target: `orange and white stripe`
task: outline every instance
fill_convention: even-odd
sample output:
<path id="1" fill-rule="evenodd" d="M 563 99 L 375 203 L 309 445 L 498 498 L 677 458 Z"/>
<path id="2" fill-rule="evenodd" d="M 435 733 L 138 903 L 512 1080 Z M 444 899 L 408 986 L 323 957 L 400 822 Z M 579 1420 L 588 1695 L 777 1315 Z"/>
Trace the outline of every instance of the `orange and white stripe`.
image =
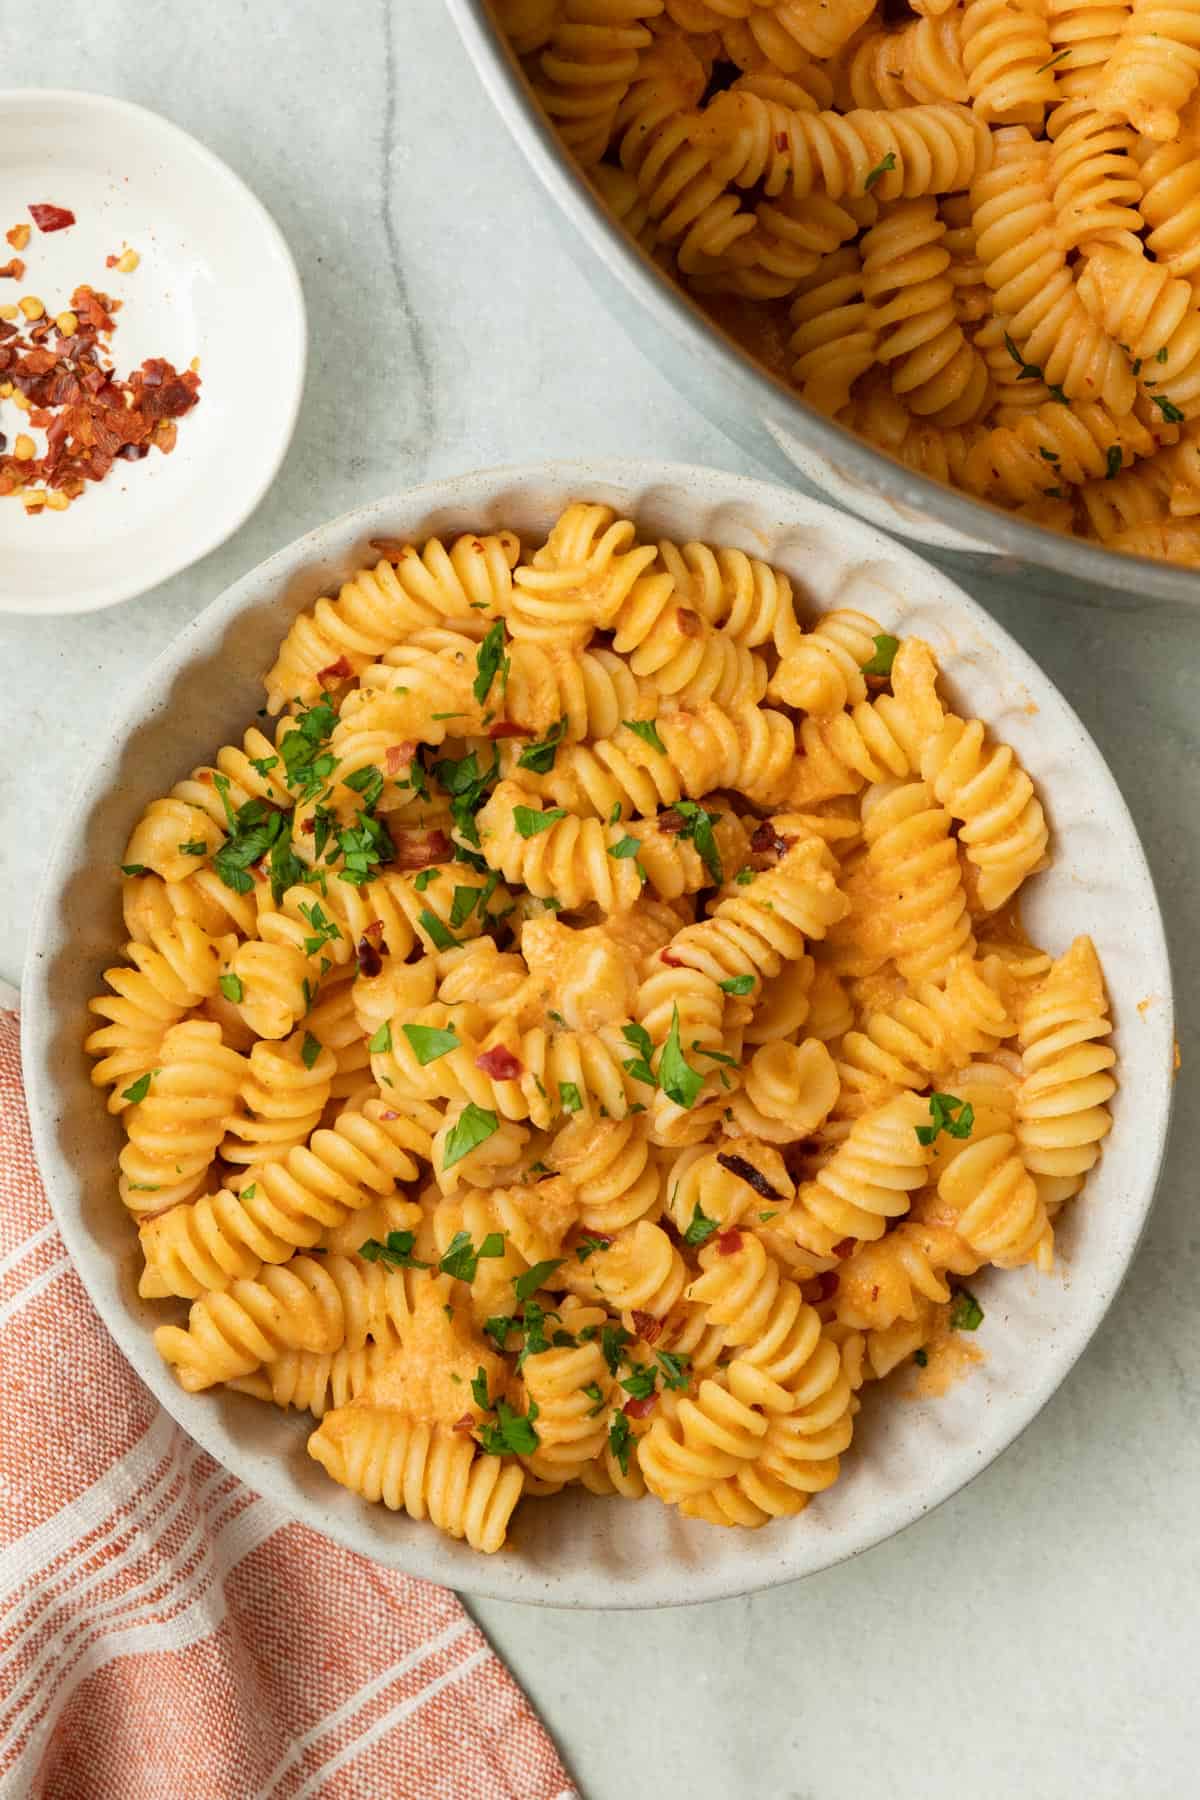
<path id="1" fill-rule="evenodd" d="M 35 1168 L 21 1089 L 16 1020 L 0 996 L 0 1361 L 6 1386 L 0 1433 L 0 1794 L 86 1795 L 92 1800 L 237 1800 L 347 1800 L 362 1793 L 500 1800 L 574 1800 L 575 1790 L 524 1696 L 452 1593 L 378 1568 L 292 1522 L 214 1463 L 154 1404 L 97 1319 L 56 1230 Z"/>

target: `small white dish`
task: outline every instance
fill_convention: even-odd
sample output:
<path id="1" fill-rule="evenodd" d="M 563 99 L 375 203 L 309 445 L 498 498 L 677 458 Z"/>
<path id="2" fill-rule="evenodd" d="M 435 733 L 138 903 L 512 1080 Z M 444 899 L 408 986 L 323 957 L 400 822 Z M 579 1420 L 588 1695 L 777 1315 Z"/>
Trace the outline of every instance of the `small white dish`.
<path id="1" fill-rule="evenodd" d="M 700 468 L 640 461 L 591 461 L 475 472 L 361 508 L 297 541 L 244 577 L 187 626 L 120 705 L 107 740 L 98 740 L 54 851 L 34 918 L 23 991 L 23 1051 L 36 1152 L 62 1233 L 95 1305 L 124 1353 L 169 1413 L 220 1462 L 297 1519 L 384 1565 L 488 1597 L 576 1607 L 652 1607 L 752 1592 L 818 1571 L 894 1534 L 956 1492 L 1000 1454 L 1051 1397 L 1102 1320 L 1130 1263 L 1150 1209 L 1166 1139 L 1172 1087 L 1173 1022 L 1170 972 L 1158 902 L 1132 819 L 1098 749 L 1059 692 L 1016 643 L 947 577 L 871 527 L 787 489 Z M 1022 913 L 1035 939 L 1057 954 L 1081 931 L 1094 937 L 1109 983 L 1121 1080 L 1109 1138 L 1083 1198 L 1055 1222 L 1061 1262 L 1054 1276 L 990 1270 L 971 1281 L 987 1313 L 978 1341 L 987 1359 L 941 1399 L 917 1402 L 869 1388 L 841 1480 L 800 1516 L 751 1532 L 718 1531 L 648 1499 L 635 1506 L 574 1491 L 520 1508 L 505 1551 L 491 1558 L 336 1487 L 304 1452 L 310 1421 L 230 1392 L 187 1395 L 155 1353 L 150 1330 L 171 1313 L 137 1297 L 140 1251 L 115 1186 L 120 1131 L 91 1085 L 82 1047 L 88 1001 L 123 944 L 116 865 L 140 808 L 222 743 L 239 740 L 262 701 L 261 680 L 291 619 L 373 557 L 369 540 L 509 527 L 543 536 L 568 500 L 587 497 L 629 514 L 650 535 L 734 544 L 787 570 L 812 612 L 857 605 L 895 634 L 918 633 L 936 648 L 950 696 L 1012 744 L 1038 784 L 1052 827 L 1053 867 L 1029 883 Z"/>
<path id="2" fill-rule="evenodd" d="M 293 258 L 275 222 L 241 180 L 204 145 L 156 114 L 121 100 L 70 90 L 0 90 L 0 266 L 13 254 L 3 235 L 18 222 L 32 226 L 23 279 L 0 281 L 0 301 L 36 294 L 52 314 L 65 309 L 74 288 L 83 282 L 124 302 L 110 348 L 118 373 L 127 374 L 148 357 L 163 356 L 182 371 L 198 356 L 201 402 L 180 421 L 176 448 L 112 470 L 65 511 L 27 514 L 19 498 L 0 499 L 0 611 L 45 614 L 96 611 L 146 591 L 221 544 L 256 507 L 280 466 L 293 432 L 304 383 L 307 334 L 302 290 Z M 44 202 L 66 207 L 76 214 L 76 225 L 50 234 L 38 231 L 27 208 Z M 10 439 L 29 426 L 10 401 L 0 400 L 0 428 Z M 140 265 L 127 275 L 105 265 L 128 246 L 139 252 Z"/>

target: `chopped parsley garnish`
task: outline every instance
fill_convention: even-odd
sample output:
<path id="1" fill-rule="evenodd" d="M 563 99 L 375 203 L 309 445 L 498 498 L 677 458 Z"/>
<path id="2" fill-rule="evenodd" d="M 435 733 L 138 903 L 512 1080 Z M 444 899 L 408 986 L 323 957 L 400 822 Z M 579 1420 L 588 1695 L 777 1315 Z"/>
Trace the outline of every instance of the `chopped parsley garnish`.
<path id="1" fill-rule="evenodd" d="M 619 822 L 622 817 L 622 804 L 619 800 L 614 802 L 608 817 L 608 824 L 611 826 Z"/>
<path id="2" fill-rule="evenodd" d="M 753 992 L 755 985 L 755 977 L 751 974 L 744 974 L 723 979 L 718 985 L 723 992 L 736 996 L 743 996 Z M 736 880 L 741 881 L 741 873 Z"/>
<path id="3" fill-rule="evenodd" d="M 1160 364 L 1165 364 L 1168 359 L 1168 350 L 1165 344 L 1155 354 L 1155 360 Z"/>
<path id="4" fill-rule="evenodd" d="M 327 916 L 319 902 L 314 902 L 310 904 L 300 903 L 299 910 L 311 928 L 313 935 L 304 940 L 304 949 L 306 956 L 312 956 L 318 953 L 327 943 L 340 940 L 342 936 L 341 930 L 335 921 Z"/>
<path id="5" fill-rule="evenodd" d="M 344 782 L 345 786 L 360 794 L 364 808 L 369 812 L 373 811 L 382 793 L 384 782 L 383 774 L 377 766 L 369 765 L 345 777 Z"/>
<path id="6" fill-rule="evenodd" d="M 442 1028 L 404 1023 L 401 1028 L 420 1066 L 425 1067 L 461 1046 L 454 1027 Z M 389 1042 L 380 1048 L 390 1048 L 390 1031 Z M 376 1048 L 373 1040 L 370 1048 Z"/>
<path id="7" fill-rule="evenodd" d="M 627 719 L 622 721 L 625 727 L 631 731 L 649 746 L 661 754 L 666 755 L 666 748 L 661 739 L 653 721 Z"/>
<path id="8" fill-rule="evenodd" d="M 517 760 L 517 766 L 540 775 L 550 773 L 554 767 L 558 745 L 563 740 L 566 730 L 566 718 L 560 718 L 543 739 L 527 746 L 522 750 Z"/>
<path id="9" fill-rule="evenodd" d="M 671 1027 L 661 1053 L 658 1068 L 658 1081 L 663 1092 L 681 1108 L 690 1109 L 695 1103 L 703 1086 L 704 1077 L 688 1063 L 681 1048 L 679 1012 L 677 1002 L 673 1008 Z"/>
<path id="10" fill-rule="evenodd" d="M 519 805 L 513 807 L 513 821 L 518 834 L 526 840 L 541 834 L 567 816 L 564 808 L 553 808 L 543 812 L 524 806 Z"/>
<path id="11" fill-rule="evenodd" d="M 311 1070 L 320 1056 L 322 1048 L 321 1044 L 311 1032 L 306 1032 L 301 1046 L 301 1057 L 305 1068 Z"/>
<path id="12" fill-rule="evenodd" d="M 140 1077 L 128 1088 L 124 1090 L 121 1097 L 133 1104 L 137 1104 L 144 1100 L 149 1090 L 153 1072 L 148 1072 Z"/>
<path id="13" fill-rule="evenodd" d="M 615 1377 L 623 1357 L 624 1348 L 635 1341 L 633 1335 L 619 1325 L 608 1323 L 603 1326 L 601 1334 L 601 1350 L 610 1373 Z"/>
<path id="14" fill-rule="evenodd" d="M 343 866 L 339 872 L 339 879 L 355 886 L 361 886 L 374 879 L 379 865 L 393 861 L 395 857 L 395 846 L 385 825 L 366 810 L 359 812 L 356 824 L 337 833 L 338 847 L 343 859 Z"/>
<path id="15" fill-rule="evenodd" d="M 196 839 L 179 843 L 177 847 L 178 853 L 187 856 L 203 856 L 207 854 L 208 846 L 204 839 Z"/>
<path id="16" fill-rule="evenodd" d="M 358 1255 L 368 1262 L 382 1262 L 395 1268 L 413 1268 L 426 1269 L 432 1265 L 414 1258 L 415 1233 L 410 1230 L 389 1232 L 384 1242 L 370 1238 L 360 1245 Z"/>
<path id="17" fill-rule="evenodd" d="M 895 153 L 889 151 L 879 163 L 869 171 L 864 180 L 864 193 L 869 193 L 873 186 L 882 178 L 884 174 L 896 170 L 896 160 Z"/>
<path id="18" fill-rule="evenodd" d="M 633 1079 L 655 1088 L 659 1083 L 651 1065 L 654 1047 L 648 1031 L 640 1025 L 629 1024 L 621 1027 L 623 1039 L 638 1053 L 637 1057 L 623 1063 L 623 1068 Z"/>
<path id="19" fill-rule="evenodd" d="M 278 747 L 285 766 L 287 786 L 298 791 L 300 800 L 314 798 L 336 769 L 336 758 L 324 748 L 337 721 L 336 707 L 330 695 L 323 693 L 318 704 L 296 716 L 291 730 L 285 734 Z"/>
<path id="20" fill-rule="evenodd" d="M 531 1401 L 527 1415 L 518 1415 L 505 1400 L 500 1399 L 496 1405 L 497 1425 L 483 1424 L 480 1428 L 480 1441 L 485 1453 L 495 1455 L 511 1454 L 526 1455 L 533 1454 L 538 1447 L 539 1439 L 534 1424 L 539 1411 L 536 1402 Z"/>
<path id="21" fill-rule="evenodd" d="M 290 851 L 290 820 L 260 799 L 252 799 L 231 815 L 230 835 L 213 856 L 213 866 L 221 881 L 233 891 L 243 894 L 250 892 L 254 884 L 249 869 L 270 851 L 272 855 L 272 889 L 277 902 L 285 886 L 304 879 L 306 873 Z M 281 861 L 278 871 L 278 888 L 275 848 L 278 844 L 284 846 L 284 857 L 287 867 Z M 297 874 L 292 872 L 290 864 L 295 864 Z"/>
<path id="22" fill-rule="evenodd" d="M 129 877 L 134 877 L 143 875 L 147 873 L 147 869 L 145 865 L 138 863 L 123 865 L 119 865 L 122 874 Z"/>
<path id="23" fill-rule="evenodd" d="M 565 1027 L 566 1021 L 561 1013 L 553 1009 L 549 1009 L 546 1016 L 554 1023 L 561 1027 Z"/>
<path id="24" fill-rule="evenodd" d="M 439 1262 L 438 1266 L 442 1272 L 453 1278 L 470 1283 L 474 1281 L 479 1260 L 501 1258 L 505 1252 L 504 1235 L 499 1232 L 489 1233 L 482 1241 L 478 1249 L 474 1249 L 469 1231 L 461 1230 L 455 1234 Z"/>
<path id="25" fill-rule="evenodd" d="M 475 700 L 482 706 L 486 700 L 497 673 L 502 674 L 502 687 L 507 674 L 508 659 L 504 653 L 504 626 L 502 620 L 498 620 L 490 628 L 479 646 L 476 661 L 477 672 L 473 682 L 472 690 Z"/>
<path id="26" fill-rule="evenodd" d="M 875 653 L 862 667 L 862 673 L 880 676 L 890 676 L 895 656 L 899 647 L 899 639 L 892 634 L 882 633 L 874 635 Z"/>
<path id="27" fill-rule="evenodd" d="M 435 867 L 428 867 L 419 871 L 414 880 L 414 888 L 417 893 L 423 893 L 429 885 L 440 877 L 442 871 Z"/>
<path id="28" fill-rule="evenodd" d="M 580 1241 L 575 1247 L 575 1253 L 578 1260 L 581 1264 L 586 1262 L 591 1255 L 601 1251 L 607 1251 L 611 1246 L 611 1241 L 607 1238 L 599 1236 L 589 1236 Z"/>
<path id="29" fill-rule="evenodd" d="M 608 847 L 607 853 L 612 859 L 621 860 L 636 857 L 642 848 L 640 840 L 630 835 L 626 835 L 617 843 Z"/>
<path id="30" fill-rule="evenodd" d="M 1065 406 L 1069 407 L 1071 403 L 1061 386 L 1048 383 L 1047 390 L 1051 397 L 1054 401 Z"/>
<path id="31" fill-rule="evenodd" d="M 689 1381 L 688 1369 L 690 1365 L 690 1358 L 687 1354 L 656 1351 L 655 1355 L 665 1388 L 675 1390 L 685 1388 Z"/>
<path id="32" fill-rule="evenodd" d="M 237 827 L 237 812 L 230 801 L 230 782 L 228 777 L 222 773 L 213 770 L 212 775 L 212 782 L 221 799 L 230 831 L 235 831 Z"/>
<path id="33" fill-rule="evenodd" d="M 724 880 L 722 865 L 712 828 L 720 817 L 720 813 L 710 813 L 693 801 L 678 801 L 672 810 L 684 820 L 684 828 L 675 834 L 682 839 L 691 839 L 714 883 L 719 884 Z"/>
<path id="34" fill-rule="evenodd" d="M 1043 447 L 1039 446 L 1039 453 L 1042 458 L 1048 462 L 1057 464 L 1060 460 L 1058 454 Z"/>
<path id="35" fill-rule="evenodd" d="M 559 1081 L 559 1098 L 562 1109 L 566 1112 L 573 1113 L 581 1111 L 583 1107 L 583 1101 L 578 1085 L 572 1082 Z"/>
<path id="36" fill-rule="evenodd" d="M 512 1315 L 496 1315 L 487 1319 L 482 1326 L 483 1333 L 492 1339 L 499 1351 L 503 1353 L 507 1338 L 516 1326 L 518 1320 Z"/>
<path id="37" fill-rule="evenodd" d="M 920 1144 L 927 1146 L 932 1144 L 942 1130 L 949 1136 L 956 1139 L 965 1139 L 970 1135 L 974 1122 L 973 1106 L 949 1094 L 934 1092 L 929 1098 L 930 1125 L 914 1127 Z"/>
<path id="38" fill-rule="evenodd" d="M 927 1366 L 928 1362 L 928 1354 L 924 1348 L 918 1348 L 914 1354 L 914 1361 L 918 1366 L 923 1368 Z"/>
<path id="39" fill-rule="evenodd" d="M 726 1053 L 707 1049 L 702 1046 L 697 1039 L 693 1041 L 690 1047 L 695 1053 L 706 1057 L 720 1064 L 735 1068 L 740 1066 L 735 1058 Z"/>
<path id="40" fill-rule="evenodd" d="M 222 995 L 232 1003 L 237 1004 L 242 1001 L 244 992 L 243 985 L 239 977 L 234 973 L 227 973 L 220 976 L 218 984 Z"/>
<path id="41" fill-rule="evenodd" d="M 756 878 L 757 871 L 749 867 L 745 867 L 737 873 L 734 878 L 736 885 L 750 885 Z"/>
<path id="42" fill-rule="evenodd" d="M 483 887 L 459 885 L 453 891 L 450 919 L 450 926 L 457 929 L 466 923 L 476 906 L 484 896 Z"/>
<path id="43" fill-rule="evenodd" d="M 494 753 L 492 765 L 485 771 L 480 769 L 476 752 L 472 751 L 461 759 L 443 758 L 433 765 L 431 773 L 450 798 L 450 810 L 456 827 L 469 844 L 478 848 L 480 843 L 475 816 L 497 778 L 500 764 L 498 751 Z M 456 853 L 457 860 L 470 860 L 460 849 Z"/>
<path id="44" fill-rule="evenodd" d="M 372 1036 L 369 1040 L 368 1045 L 369 1052 L 373 1054 L 385 1054 L 392 1050 L 392 1037 L 390 1021 L 385 1021 Z"/>
<path id="45" fill-rule="evenodd" d="M 259 759 L 249 758 L 252 767 L 265 779 L 269 772 L 278 765 L 280 759 L 277 754 Z"/>
<path id="46" fill-rule="evenodd" d="M 629 1376 L 621 1381 L 620 1387 L 634 1399 L 647 1399 L 655 1392 L 657 1383 L 657 1371 L 650 1365 L 635 1367 Z"/>
<path id="47" fill-rule="evenodd" d="M 1150 396 L 1160 408 L 1164 421 L 1175 424 L 1184 422 L 1185 414 L 1170 399 L 1162 395 L 1155 394 Z"/>
<path id="48" fill-rule="evenodd" d="M 949 1322 L 951 1329 L 973 1331 L 978 1329 L 984 1318 L 984 1312 L 975 1296 L 967 1288 L 962 1288 L 957 1291 L 950 1313 Z"/>
<path id="49" fill-rule="evenodd" d="M 580 1389 L 584 1395 L 595 1404 L 589 1409 L 588 1417 L 593 1418 L 603 1409 L 605 1402 L 605 1397 L 598 1383 L 593 1382 Z"/>
<path id="50" fill-rule="evenodd" d="M 487 1372 L 481 1364 L 471 1382 L 472 1396 L 476 1404 L 485 1412 L 491 1410 Z"/>
<path id="51" fill-rule="evenodd" d="M 1071 54 L 1072 47 L 1068 46 L 1035 70 L 1034 74 L 1040 74 L 1053 68 Z"/>
<path id="52" fill-rule="evenodd" d="M 544 1328 L 546 1318 L 559 1318 L 558 1312 L 547 1312 L 534 1298 L 527 1298 L 524 1303 L 522 1311 L 522 1322 L 524 1341 L 515 1366 L 519 1372 L 529 1356 L 541 1354 L 551 1347 Z M 573 1347 L 575 1342 L 569 1333 L 562 1333 L 568 1344 Z"/>
<path id="53" fill-rule="evenodd" d="M 447 1170 L 485 1141 L 498 1130 L 499 1122 L 495 1113 L 481 1108 L 473 1102 L 469 1102 L 448 1134 L 445 1142 L 442 1165 L 443 1170 Z"/>
<path id="54" fill-rule="evenodd" d="M 1027 363 L 1024 359 L 1020 350 L 1010 335 L 1006 332 L 1003 339 L 1005 347 L 1011 357 L 1018 366 L 1019 371 L 1018 380 L 1043 380 L 1043 372 L 1040 366 Z"/>
<path id="55" fill-rule="evenodd" d="M 697 1247 L 705 1243 L 719 1228 L 719 1222 L 710 1218 L 704 1213 L 701 1204 L 697 1202 L 694 1209 L 692 1218 L 684 1233 L 684 1242 L 693 1247 Z"/>
<path id="56" fill-rule="evenodd" d="M 779 1216 L 777 1211 L 773 1210 L 767 1210 L 758 1212 L 758 1220 L 763 1223 L 768 1223 Z"/>
<path id="57" fill-rule="evenodd" d="M 546 1260 L 536 1263 L 514 1279 L 514 1292 L 518 1301 L 528 1301 L 562 1263 L 564 1258 Z"/>
<path id="58" fill-rule="evenodd" d="M 623 1412 L 617 1412 L 611 1420 L 609 1430 L 609 1447 L 624 1477 L 628 1475 L 632 1433 L 628 1420 Z"/>
<path id="59" fill-rule="evenodd" d="M 1108 446 L 1106 453 L 1106 480 L 1113 480 L 1120 472 L 1123 465 L 1123 452 L 1119 443 Z"/>
<path id="60" fill-rule="evenodd" d="M 457 945 L 458 941 L 440 918 L 427 908 L 418 913 L 417 925 L 422 928 L 433 944 L 435 948 L 441 951 L 449 950 Z"/>

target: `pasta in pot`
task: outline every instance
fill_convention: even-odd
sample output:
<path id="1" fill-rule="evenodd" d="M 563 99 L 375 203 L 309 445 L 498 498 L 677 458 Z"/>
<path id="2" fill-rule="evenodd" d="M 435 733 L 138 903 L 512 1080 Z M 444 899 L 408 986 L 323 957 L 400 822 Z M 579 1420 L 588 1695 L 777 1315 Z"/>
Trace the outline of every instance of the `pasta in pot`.
<path id="1" fill-rule="evenodd" d="M 982 1315 L 960 1284 L 982 1267 L 1053 1266 L 1056 1220 L 1101 1154 L 1116 1079 L 1103 974 L 1086 937 L 1055 960 L 1019 936 L 1012 898 L 1046 861 L 1051 834 L 1032 780 L 1011 750 L 948 706 L 932 649 L 848 608 L 807 620 L 787 575 L 735 547 L 643 542 L 633 522 L 581 500 L 534 546 L 503 530 L 420 546 L 381 540 L 383 560 L 294 620 L 266 683 L 282 714 L 272 740 L 255 728 L 144 810 L 122 863 L 125 957 L 106 969 L 83 1046 L 125 1134 L 116 1187 L 139 1228 L 142 1298 L 176 1303 L 155 1344 L 189 1392 L 222 1386 L 314 1419 L 308 1450 L 337 1483 L 491 1553 L 502 1547 L 520 1499 L 578 1484 L 594 1495 L 655 1499 L 707 1524 L 756 1528 L 799 1513 L 838 1477 L 863 1388 Z M 957 346 L 955 302 L 934 202 L 916 196 L 882 237 Z M 583 12 L 509 8 L 529 41 L 568 43 L 557 25 Z M 1171 465 L 1171 500 L 1183 519 L 1200 483 L 1189 437 Z M 1117 517 L 1142 517 L 1127 475 L 1109 484 Z M 933 341 L 921 310 L 901 367 Z M 1037 431 L 1038 406 L 1012 433 Z"/>
<path id="2" fill-rule="evenodd" d="M 1051 528 L 1096 540 L 1115 550 L 1200 566 L 1200 529 L 1173 476 L 1181 432 L 1200 407 L 1200 0 L 914 0 L 907 19 L 875 0 L 560 0 L 492 0 L 498 24 L 521 59 L 536 98 L 601 197 L 656 264 L 698 297 L 716 323 L 815 406 L 908 467 Z M 701 567 L 691 546 L 659 548 L 680 596 L 731 638 L 719 660 L 709 638 L 689 644 L 682 664 L 673 621 L 661 615 L 638 562 L 621 584 L 637 674 L 663 668 L 667 690 L 741 699 L 773 597 L 754 592 L 755 573 Z M 486 603 L 514 588 L 513 636 L 546 631 L 544 576 L 511 575 L 501 532 Z M 384 566 L 364 576 L 341 599 L 365 635 L 390 583 Z M 559 611 L 559 642 L 583 643 L 595 599 L 582 598 L 578 626 Z M 317 634 L 325 647 L 352 642 L 326 611 Z M 445 609 L 446 583 L 437 579 L 422 615 Z M 1125 471 L 1129 480 L 1112 501 L 1103 489 Z M 311 684 L 317 648 L 301 657 Z"/>

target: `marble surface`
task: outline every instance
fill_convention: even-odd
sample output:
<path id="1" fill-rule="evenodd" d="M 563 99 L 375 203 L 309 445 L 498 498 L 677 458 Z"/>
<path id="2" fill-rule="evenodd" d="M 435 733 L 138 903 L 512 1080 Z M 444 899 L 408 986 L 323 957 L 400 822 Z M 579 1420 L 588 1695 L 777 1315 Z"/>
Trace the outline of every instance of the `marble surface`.
<path id="1" fill-rule="evenodd" d="M 1167 917 L 1180 1004 L 1183 1063 L 1172 1151 L 1146 1245 L 1096 1344 L 1025 1437 L 967 1491 L 902 1537 L 823 1577 L 749 1599 L 654 1615 L 580 1615 L 480 1603 L 473 1609 L 538 1705 L 588 1800 L 761 1797 L 765 1800 L 1053 1800 L 1085 1790 L 1094 1800 L 1154 1800 L 1195 1792 L 1199 1747 L 1193 1673 L 1200 1654 L 1200 1576 L 1196 1555 L 1200 1237 L 1193 1216 L 1200 1138 L 1190 1078 L 1198 1048 L 1191 1003 L 1200 962 L 1193 917 L 1200 863 L 1200 752 L 1196 699 L 1200 614 L 1055 608 L 1015 586 L 975 580 L 973 590 L 1042 662 L 1098 738 L 1139 821 Z M 302 530 L 363 500 L 453 470 L 544 455 L 641 452 L 758 473 L 724 437 L 678 399 L 602 311 L 568 258 L 436 0 L 296 0 L 278 12 L 233 0 L 187 9 L 168 0 L 60 0 L 38 14 L 36 55 L 19 47 L 5 80 L 101 89 L 157 108 L 208 143 L 251 184 L 282 226 L 301 267 L 313 336 L 309 384 L 296 438 L 278 482 L 256 514 L 224 548 L 154 592 L 110 612 L 69 621 L 0 619 L 0 662 L 9 674 L 9 750 L 0 760 L 0 974 L 17 980 L 39 871 L 62 804 L 123 692 L 175 631 L 230 580 Z"/>

